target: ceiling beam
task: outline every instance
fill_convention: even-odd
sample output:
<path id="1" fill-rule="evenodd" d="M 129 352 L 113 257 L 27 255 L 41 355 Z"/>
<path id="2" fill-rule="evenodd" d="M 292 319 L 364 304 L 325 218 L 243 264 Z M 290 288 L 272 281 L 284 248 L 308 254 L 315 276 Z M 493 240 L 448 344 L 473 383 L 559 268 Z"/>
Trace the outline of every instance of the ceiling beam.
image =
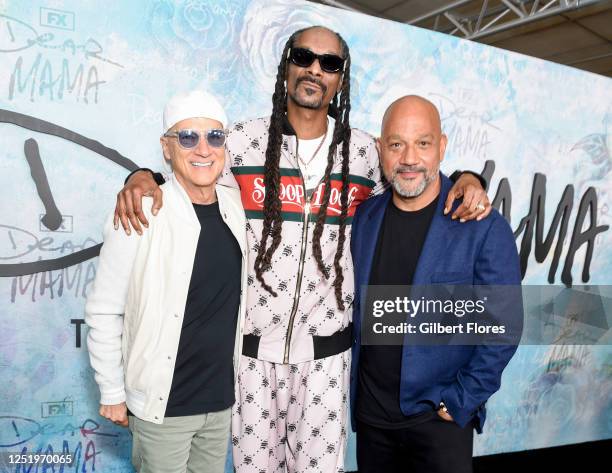
<path id="1" fill-rule="evenodd" d="M 558 15 L 598 3 L 602 3 L 601 0 L 551 0 L 544 2 L 537 0 L 501 0 L 501 5 L 490 6 L 488 0 L 479 0 L 481 4 L 478 15 L 467 16 L 457 11 L 468 3 L 478 3 L 473 0 L 462 0 L 449 3 L 446 7 L 438 8 L 406 22 L 407 24 L 416 25 L 432 18 L 437 26 L 436 30 L 451 34 L 461 33 L 462 38 L 474 40 L 553 16 Z M 439 29 L 440 18 L 444 18 L 453 25 L 446 31 Z"/>

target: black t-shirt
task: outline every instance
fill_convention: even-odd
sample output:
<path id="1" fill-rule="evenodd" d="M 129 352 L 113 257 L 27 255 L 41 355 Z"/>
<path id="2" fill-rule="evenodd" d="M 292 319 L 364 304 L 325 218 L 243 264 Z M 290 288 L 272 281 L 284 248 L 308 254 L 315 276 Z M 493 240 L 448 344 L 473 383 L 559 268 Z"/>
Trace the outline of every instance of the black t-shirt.
<path id="1" fill-rule="evenodd" d="M 386 211 L 379 235 L 369 281 L 369 285 L 411 285 L 421 251 L 438 202 L 438 198 L 419 211 L 403 211 L 397 208 L 391 199 Z M 411 417 L 403 414 L 400 408 L 399 399 L 401 368 L 402 346 L 365 345 L 360 348 L 358 390 L 356 406 L 356 416 L 359 421 L 376 427 L 387 428 L 401 428 L 411 424 Z"/>
<path id="2" fill-rule="evenodd" d="M 218 202 L 208 205 L 193 205 L 201 226 L 189 289 L 171 389 L 165 416 L 170 417 L 194 415 L 218 411 L 228 408 L 234 403 L 233 373 L 233 355 L 241 289 L 241 251 L 235 238 L 221 217 Z"/>

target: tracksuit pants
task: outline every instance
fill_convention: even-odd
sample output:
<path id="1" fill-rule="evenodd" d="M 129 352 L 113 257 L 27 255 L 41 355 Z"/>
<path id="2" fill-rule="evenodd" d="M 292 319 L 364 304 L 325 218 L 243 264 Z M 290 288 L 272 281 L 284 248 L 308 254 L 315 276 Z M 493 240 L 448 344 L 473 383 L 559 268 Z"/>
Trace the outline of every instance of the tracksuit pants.
<path id="1" fill-rule="evenodd" d="M 237 473 L 304 473 L 308 472 L 343 473 L 348 423 L 347 408 L 350 372 L 350 349 L 341 353 L 316 360 L 294 364 L 281 364 L 264 361 L 242 355 L 232 418 L 232 439 L 234 468 Z"/>

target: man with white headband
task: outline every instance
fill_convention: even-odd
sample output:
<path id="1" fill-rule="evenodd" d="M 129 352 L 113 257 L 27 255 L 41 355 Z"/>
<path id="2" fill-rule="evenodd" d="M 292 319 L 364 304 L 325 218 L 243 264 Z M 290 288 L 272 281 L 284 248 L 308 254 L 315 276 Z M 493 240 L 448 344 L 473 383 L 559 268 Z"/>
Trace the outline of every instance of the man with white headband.
<path id="1" fill-rule="evenodd" d="M 238 190 L 218 185 L 217 180 L 224 168 L 227 118 L 221 105 L 212 95 L 200 91 L 173 97 L 165 107 L 163 118 L 164 133 L 160 140 L 165 160 L 172 165 L 173 175 L 163 186 L 165 206 L 141 237 L 113 231 L 112 213 L 106 223 L 96 280 L 86 304 L 86 321 L 89 326 L 88 343 L 91 363 L 101 394 L 100 414 L 118 424 L 129 427 L 133 435 L 132 462 L 138 472 L 223 472 L 229 439 L 231 408 L 235 401 L 234 386 L 241 350 L 245 304 L 241 303 L 241 295 L 246 293 L 246 249 L 245 218 Z"/>

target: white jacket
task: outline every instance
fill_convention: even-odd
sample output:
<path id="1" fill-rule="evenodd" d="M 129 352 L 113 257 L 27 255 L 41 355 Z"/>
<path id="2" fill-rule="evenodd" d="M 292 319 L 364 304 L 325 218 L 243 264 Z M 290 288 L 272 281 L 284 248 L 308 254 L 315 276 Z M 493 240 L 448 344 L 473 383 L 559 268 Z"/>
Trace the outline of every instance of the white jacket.
<path id="1" fill-rule="evenodd" d="M 111 213 L 104 228 L 104 244 L 101 250 L 95 282 L 87 300 L 85 320 L 89 327 L 87 342 L 91 362 L 101 394 L 101 404 L 116 404 L 126 401 L 129 409 L 139 418 L 158 424 L 162 424 L 171 387 L 190 280 L 201 226 L 189 198 L 177 179 L 173 177 L 162 186 L 164 203 L 157 216 L 150 215 L 151 198 L 142 199 L 149 226 L 140 237 L 134 233 L 129 237 L 123 230 L 114 231 Z M 242 254 L 241 297 L 234 352 L 234 372 L 236 378 L 242 345 L 245 309 L 247 258 L 246 223 L 239 190 L 217 185 L 216 190 L 221 215 L 239 244 Z"/>

